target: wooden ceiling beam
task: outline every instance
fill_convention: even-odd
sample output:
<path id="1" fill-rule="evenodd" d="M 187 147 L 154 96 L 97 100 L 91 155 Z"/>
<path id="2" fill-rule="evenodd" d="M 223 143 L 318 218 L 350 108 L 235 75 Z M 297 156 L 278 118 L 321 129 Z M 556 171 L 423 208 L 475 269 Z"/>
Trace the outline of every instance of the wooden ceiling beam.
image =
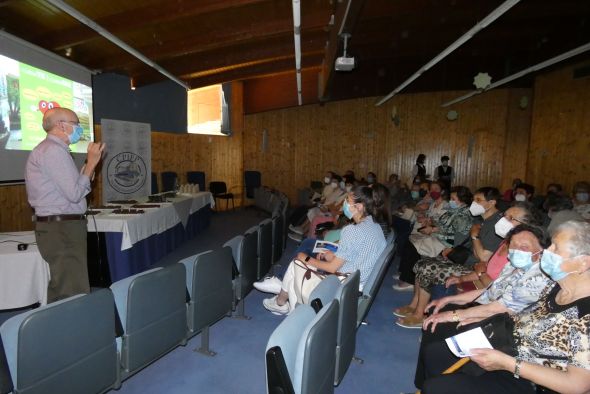
<path id="1" fill-rule="evenodd" d="M 294 72 L 293 63 L 293 57 L 290 58 L 280 59 L 276 61 L 262 64 L 257 64 L 236 69 L 233 69 L 214 74 L 197 77 L 185 81 L 193 88 L 197 88 L 211 85 L 219 83 L 255 78 L 288 72 Z M 310 55 L 302 54 L 302 69 L 315 68 L 319 69 L 319 64 L 322 58 L 322 53 L 319 53 Z M 139 86 L 155 82 L 162 79 L 155 73 L 151 73 L 135 78 L 135 83 Z"/>
<path id="2" fill-rule="evenodd" d="M 192 17 L 252 5 L 270 1 L 268 0 L 204 0 L 175 3 L 168 0 L 162 0 L 160 5 L 151 3 L 131 10 L 99 18 L 95 22 L 110 32 L 116 35 L 135 29 L 145 29 L 146 27 L 173 21 L 181 18 Z M 42 47 L 57 51 L 78 45 L 100 37 L 96 32 L 81 24 L 77 26 L 57 31 L 48 36 L 39 37 L 38 41 Z M 78 10 L 91 18 L 91 13 L 86 13 L 83 7 Z M 89 2 L 88 7 L 92 6 Z"/>
<path id="3" fill-rule="evenodd" d="M 192 54 L 167 61 L 159 63 L 168 70 L 181 78 L 190 78 L 208 71 L 226 67 L 230 65 L 237 65 L 257 62 L 262 63 L 267 62 L 272 59 L 286 56 L 290 58 L 294 57 L 292 35 L 288 36 L 264 40 L 260 40 L 256 42 L 245 45 L 237 45 L 230 47 L 215 50 L 202 53 Z M 320 29 L 315 31 L 306 33 L 302 37 L 302 46 L 304 54 L 317 53 L 322 52 L 324 45 L 325 32 Z"/>
<path id="4" fill-rule="evenodd" d="M 163 63 L 173 59 L 195 54 L 203 54 L 209 51 L 220 49 L 226 49 L 256 43 L 264 44 L 263 40 L 281 37 L 292 42 L 293 29 L 291 19 L 283 20 L 265 20 L 253 26 L 249 23 L 242 26 L 236 26 L 232 29 L 221 29 L 214 34 L 208 35 L 194 34 L 183 39 L 178 39 L 158 45 L 153 45 L 142 47 L 136 49 L 149 58 L 159 63 Z M 124 53 L 106 58 L 102 57 L 95 60 L 88 59 L 88 63 L 92 63 L 94 69 L 110 70 L 112 65 L 127 66 L 136 62 Z M 322 15 L 313 14 L 303 20 L 302 37 L 308 34 L 314 34 L 324 28 L 328 20 Z"/>
<path id="5" fill-rule="evenodd" d="M 325 51 L 325 55 L 322 62 L 320 74 L 320 81 L 318 95 L 320 101 L 324 101 L 327 97 L 332 78 L 332 74 L 334 67 L 334 63 L 337 57 L 342 39 L 341 40 L 340 33 L 352 33 L 361 13 L 365 0 L 345 0 L 338 5 L 335 16 L 335 22 L 330 32 L 330 38 Z"/>

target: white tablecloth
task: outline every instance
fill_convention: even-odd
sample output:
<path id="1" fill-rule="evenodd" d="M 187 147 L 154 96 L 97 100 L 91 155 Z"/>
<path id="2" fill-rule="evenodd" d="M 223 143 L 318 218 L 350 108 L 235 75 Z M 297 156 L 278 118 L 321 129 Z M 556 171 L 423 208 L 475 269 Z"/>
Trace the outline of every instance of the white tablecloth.
<path id="1" fill-rule="evenodd" d="M 18 242 L 24 243 L 35 243 L 34 231 L 26 232 L 0 233 L 0 309 L 12 309 L 27 306 L 38 302 L 43 305 L 47 302 L 47 289 L 50 278 L 49 266 L 42 258 L 36 245 L 29 245 L 27 251 L 21 251 L 17 249 Z M 13 240 L 17 242 L 2 242 Z"/>
<path id="2" fill-rule="evenodd" d="M 130 215 L 112 214 L 108 209 L 96 215 L 88 216 L 88 231 L 109 232 L 123 232 L 121 250 L 125 250 L 131 248 L 135 243 L 155 234 L 159 234 L 171 228 L 181 222 L 185 227 L 190 215 L 208 204 L 214 205 L 214 200 L 210 192 L 202 192 L 194 194 L 181 194 L 174 198 L 168 199 L 171 202 L 163 203 L 156 203 L 161 207 L 157 208 L 141 208 L 146 212 L 143 214 L 132 214 Z"/>

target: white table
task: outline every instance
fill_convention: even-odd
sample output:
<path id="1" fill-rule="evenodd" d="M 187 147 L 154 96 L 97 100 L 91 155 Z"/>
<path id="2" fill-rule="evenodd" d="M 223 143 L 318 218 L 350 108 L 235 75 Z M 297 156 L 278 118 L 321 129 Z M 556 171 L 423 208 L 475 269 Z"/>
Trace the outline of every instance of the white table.
<path id="1" fill-rule="evenodd" d="M 195 194 L 181 194 L 176 197 L 167 199 L 170 202 L 162 203 L 152 203 L 160 206 L 157 208 L 140 208 L 146 212 L 143 214 L 114 214 L 109 210 L 103 210 L 99 214 L 88 216 L 88 231 L 93 232 L 122 232 L 121 250 L 130 249 L 134 244 L 155 234 L 160 234 L 169 229 L 181 223 L 186 227 L 190 215 L 209 204 L 214 208 L 214 200 L 210 192 L 200 192 Z M 124 209 L 129 206 L 123 206 Z"/>
<path id="2" fill-rule="evenodd" d="M 99 238 L 104 237 L 106 248 L 101 252 L 102 260 L 108 262 L 110 279 L 114 282 L 147 269 L 154 263 L 163 257 L 187 239 L 194 236 L 200 230 L 199 225 L 207 226 L 209 219 L 209 206 L 213 206 L 214 200 L 210 192 L 201 192 L 193 194 L 181 194 L 173 198 L 169 198 L 167 203 L 152 203 L 159 206 L 154 208 L 140 208 L 145 212 L 141 214 L 113 214 L 111 209 L 103 209 L 100 213 L 88 216 L 88 231 L 100 233 Z M 131 207 L 127 205 L 122 208 Z"/>
<path id="3" fill-rule="evenodd" d="M 0 310 L 18 308 L 38 303 L 44 305 L 47 301 L 47 289 L 50 278 L 49 266 L 42 258 L 36 245 L 29 244 L 35 242 L 34 231 L 23 232 L 0 233 Z M 20 252 L 17 248 L 18 243 L 29 243 L 27 250 Z"/>

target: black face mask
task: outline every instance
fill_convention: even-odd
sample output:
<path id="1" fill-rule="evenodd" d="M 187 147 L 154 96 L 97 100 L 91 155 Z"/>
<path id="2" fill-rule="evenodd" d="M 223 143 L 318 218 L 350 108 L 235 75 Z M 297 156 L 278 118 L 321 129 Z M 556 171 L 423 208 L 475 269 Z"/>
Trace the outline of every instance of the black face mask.
<path id="1" fill-rule="evenodd" d="M 426 196 L 427 192 L 426 190 L 422 189 L 419 192 L 419 196 L 422 198 Z"/>

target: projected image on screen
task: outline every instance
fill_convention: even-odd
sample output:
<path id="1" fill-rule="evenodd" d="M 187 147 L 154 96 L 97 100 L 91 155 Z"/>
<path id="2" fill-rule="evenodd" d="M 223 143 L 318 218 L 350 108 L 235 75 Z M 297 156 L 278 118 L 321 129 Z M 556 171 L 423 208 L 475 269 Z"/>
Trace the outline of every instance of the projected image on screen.
<path id="1" fill-rule="evenodd" d="M 64 107 L 72 109 L 77 115 L 84 130 L 83 135 L 79 143 L 69 146 L 75 152 L 86 152 L 88 143 L 93 140 L 92 97 L 92 91 L 90 87 L 4 56 L 0 55 L 0 149 L 15 150 L 31 150 L 47 136 L 42 127 L 43 114 L 49 109 L 57 107 Z"/>

